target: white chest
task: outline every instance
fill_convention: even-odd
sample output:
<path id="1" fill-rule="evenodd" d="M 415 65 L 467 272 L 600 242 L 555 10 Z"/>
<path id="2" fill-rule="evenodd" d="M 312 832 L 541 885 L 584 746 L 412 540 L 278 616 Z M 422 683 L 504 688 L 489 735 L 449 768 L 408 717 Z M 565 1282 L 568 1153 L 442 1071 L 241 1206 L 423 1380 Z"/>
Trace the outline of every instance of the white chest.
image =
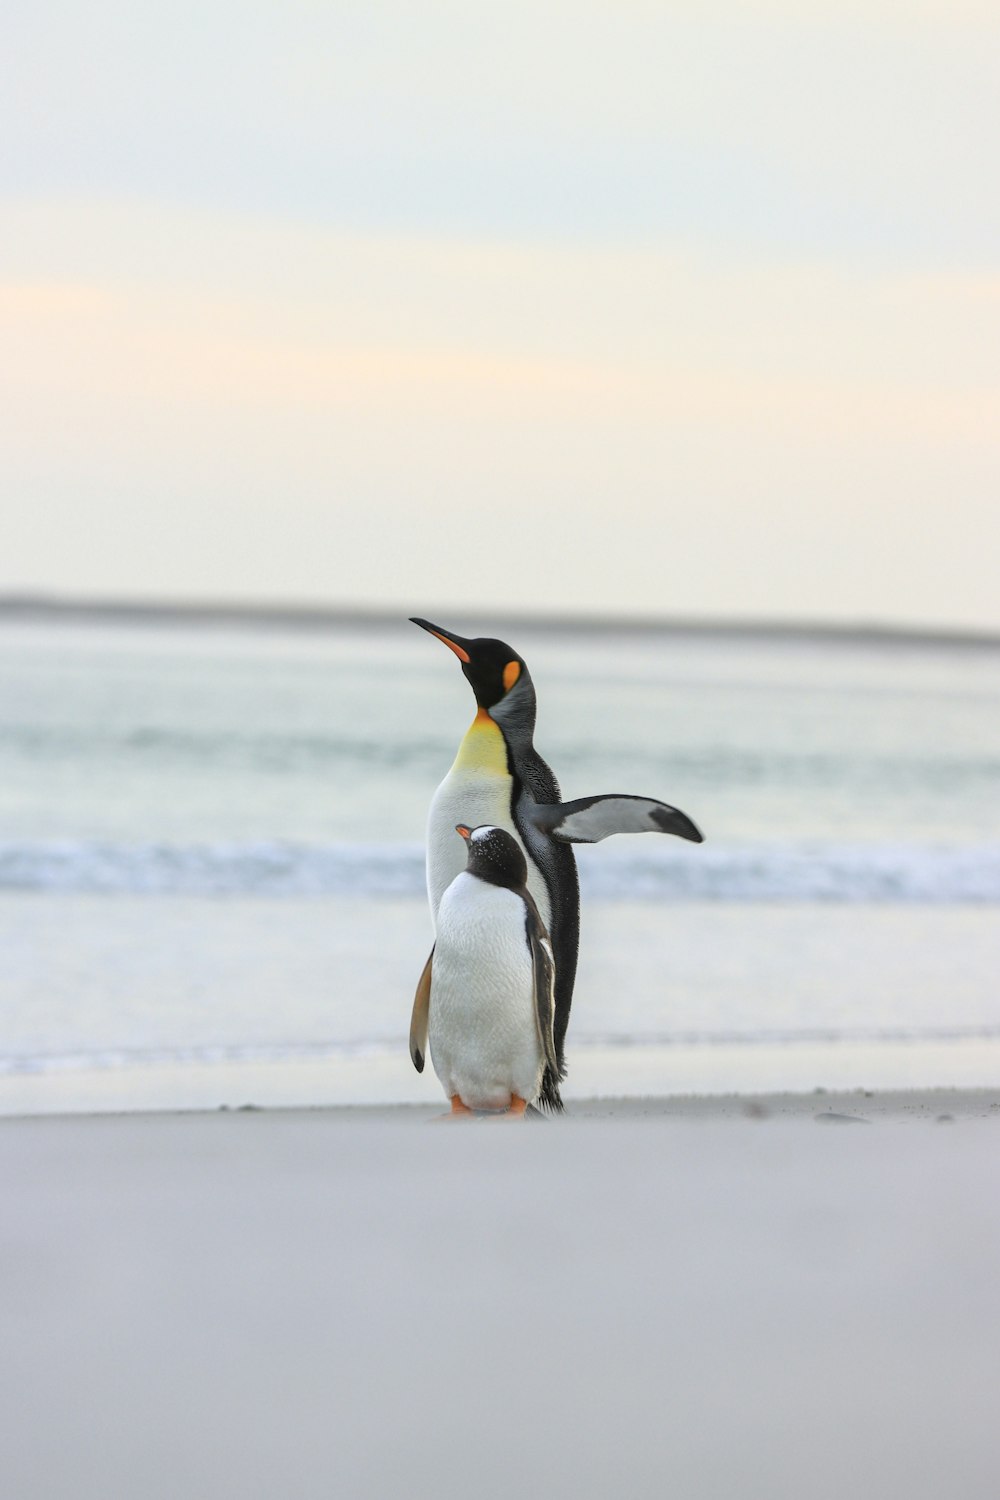
<path id="1" fill-rule="evenodd" d="M 459 822 L 474 827 L 483 824 L 494 824 L 516 835 L 510 814 L 511 780 L 508 776 L 487 775 L 454 767 L 438 787 L 431 802 L 427 833 L 427 876 L 429 897 L 435 921 L 444 891 L 466 866 L 467 846 L 455 830 Z"/>

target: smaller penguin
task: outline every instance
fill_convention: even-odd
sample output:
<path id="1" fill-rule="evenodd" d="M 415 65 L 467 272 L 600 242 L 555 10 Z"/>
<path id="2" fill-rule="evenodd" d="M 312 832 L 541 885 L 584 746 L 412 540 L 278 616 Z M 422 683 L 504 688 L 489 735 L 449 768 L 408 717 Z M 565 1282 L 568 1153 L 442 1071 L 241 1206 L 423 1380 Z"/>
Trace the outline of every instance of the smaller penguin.
<path id="1" fill-rule="evenodd" d="M 423 1071 L 429 1034 L 432 1062 L 451 1104 L 452 1116 L 486 1110 L 520 1117 L 541 1093 L 547 1066 L 554 1081 L 559 1076 L 553 1032 L 555 971 L 550 940 L 534 900 L 527 888 L 527 861 L 517 841 L 506 830 L 487 824 L 472 828 L 460 823 L 455 830 L 467 843 L 467 865 L 443 892 L 438 915 L 436 941 L 417 987 L 410 1029 L 410 1053 L 417 1071 Z M 557 1086 L 547 1107 L 562 1109 Z"/>

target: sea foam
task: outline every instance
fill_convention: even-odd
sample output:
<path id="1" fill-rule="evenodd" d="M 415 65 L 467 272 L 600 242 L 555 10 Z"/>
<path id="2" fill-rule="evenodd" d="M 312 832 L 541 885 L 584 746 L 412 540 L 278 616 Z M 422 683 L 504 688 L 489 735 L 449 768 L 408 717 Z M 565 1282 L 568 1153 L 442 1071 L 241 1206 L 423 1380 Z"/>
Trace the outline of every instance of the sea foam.
<path id="1" fill-rule="evenodd" d="M 1000 901 L 1000 846 L 992 844 L 958 846 L 802 843 L 708 844 L 701 848 L 652 846 L 646 839 L 628 848 L 580 849 L 578 857 L 583 895 L 594 900 L 763 902 L 984 903 Z M 316 844 L 276 840 L 188 843 L 51 840 L 0 843 L 0 890 L 105 894 L 292 897 L 352 895 L 420 898 L 424 890 L 423 850 L 416 844 Z"/>

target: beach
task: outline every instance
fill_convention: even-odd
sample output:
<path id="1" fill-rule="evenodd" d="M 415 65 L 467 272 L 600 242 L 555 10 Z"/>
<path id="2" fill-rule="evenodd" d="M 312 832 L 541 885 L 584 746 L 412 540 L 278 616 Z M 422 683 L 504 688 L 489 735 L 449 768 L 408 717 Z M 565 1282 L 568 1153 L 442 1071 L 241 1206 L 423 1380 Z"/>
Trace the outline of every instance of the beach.
<path id="1" fill-rule="evenodd" d="M 20 1500 L 119 1495 L 159 1497 L 505 1496 L 516 1490 L 575 1496 L 938 1496 L 993 1497 L 998 1469 L 996 1342 L 1000 1321 L 1000 1195 L 996 1194 L 1000 1089 L 577 1101 L 561 1121 L 431 1123 L 436 1106 L 6 1118 L 0 1124 L 5 1355 L 1 1363 L 4 1493 Z"/>

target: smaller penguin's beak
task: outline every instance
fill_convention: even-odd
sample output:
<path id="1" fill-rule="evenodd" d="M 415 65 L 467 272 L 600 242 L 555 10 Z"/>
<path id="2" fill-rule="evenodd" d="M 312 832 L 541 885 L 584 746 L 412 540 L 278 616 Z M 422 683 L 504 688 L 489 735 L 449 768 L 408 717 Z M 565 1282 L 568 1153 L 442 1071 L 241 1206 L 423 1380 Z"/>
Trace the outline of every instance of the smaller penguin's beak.
<path id="1" fill-rule="evenodd" d="M 456 831 L 466 842 L 470 838 L 472 830 L 466 825 L 460 824 L 456 826 Z"/>
<path id="2" fill-rule="evenodd" d="M 441 641 L 464 663 L 468 663 L 470 659 L 468 648 L 470 642 L 466 639 L 446 631 L 419 617 L 410 617 L 411 621 L 434 636 Z"/>

